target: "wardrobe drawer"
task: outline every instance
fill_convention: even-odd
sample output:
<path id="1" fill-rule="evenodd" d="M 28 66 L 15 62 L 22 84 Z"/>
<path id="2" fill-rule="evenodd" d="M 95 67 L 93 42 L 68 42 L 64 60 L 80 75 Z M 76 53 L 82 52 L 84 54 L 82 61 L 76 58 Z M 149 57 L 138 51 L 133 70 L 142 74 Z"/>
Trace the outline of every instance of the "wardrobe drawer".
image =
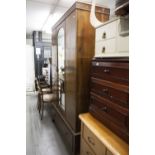
<path id="1" fill-rule="evenodd" d="M 94 79 L 96 78 L 91 78 L 91 92 L 93 92 L 113 102 L 116 104 L 118 104 L 124 107 L 127 107 L 128 109 L 129 103 L 129 95 L 127 91 L 127 90 L 124 89 L 124 91 L 118 89 L 118 87 L 112 85 L 112 87 L 108 87 L 110 86 L 109 84 L 105 82 L 100 82 L 103 80 Z"/>
<path id="2" fill-rule="evenodd" d="M 68 150 L 70 151 L 68 152 L 73 152 L 73 136 L 71 132 L 65 124 L 63 120 L 61 119 L 60 115 L 56 112 L 53 119 L 54 119 L 55 124 L 57 128 L 60 133 L 60 134 L 65 142 L 65 146 L 66 145 Z"/>
<path id="3" fill-rule="evenodd" d="M 83 135 L 85 140 L 90 147 L 96 154 L 97 155 L 105 155 L 106 153 L 106 148 L 105 147 L 97 138 L 90 130 L 91 129 L 89 129 L 84 125 L 83 131 Z"/>
<path id="4" fill-rule="evenodd" d="M 116 27 L 116 22 L 112 22 L 110 23 L 109 23 L 103 26 L 96 29 L 96 41 L 104 40 L 108 39 L 113 38 L 116 36 L 116 31 L 117 25 Z"/>
<path id="5" fill-rule="evenodd" d="M 100 57 L 113 53 L 117 52 L 116 51 L 116 39 L 108 39 L 110 40 L 103 41 L 99 41 L 95 43 L 95 57 Z"/>
<path id="6" fill-rule="evenodd" d="M 124 63 L 108 62 L 99 62 L 93 61 L 92 64 L 91 73 L 92 77 L 99 78 L 103 80 L 107 80 L 112 82 L 116 82 L 122 84 L 128 85 L 129 81 L 129 71 L 128 67 L 129 65 L 128 63 Z"/>
<path id="7" fill-rule="evenodd" d="M 92 150 L 88 145 L 87 143 L 86 145 L 85 139 L 84 141 L 82 137 L 81 140 L 81 148 L 80 152 L 81 150 L 80 155 L 95 155 L 95 154 Z"/>

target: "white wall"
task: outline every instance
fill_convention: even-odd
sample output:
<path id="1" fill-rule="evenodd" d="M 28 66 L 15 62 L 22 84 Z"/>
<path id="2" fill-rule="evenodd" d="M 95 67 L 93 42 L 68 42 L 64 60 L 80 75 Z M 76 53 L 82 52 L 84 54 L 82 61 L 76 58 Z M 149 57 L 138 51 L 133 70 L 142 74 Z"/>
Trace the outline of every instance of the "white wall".
<path id="1" fill-rule="evenodd" d="M 26 39 L 26 91 L 34 91 L 35 89 L 35 82 L 34 84 L 35 78 L 34 63 L 34 50 L 32 44 L 32 39 Z"/>

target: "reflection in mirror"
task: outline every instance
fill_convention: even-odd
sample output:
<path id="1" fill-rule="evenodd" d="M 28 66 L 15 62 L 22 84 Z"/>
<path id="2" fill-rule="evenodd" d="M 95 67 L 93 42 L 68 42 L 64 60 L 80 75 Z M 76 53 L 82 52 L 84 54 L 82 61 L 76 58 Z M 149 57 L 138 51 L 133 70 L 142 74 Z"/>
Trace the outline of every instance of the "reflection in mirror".
<path id="1" fill-rule="evenodd" d="M 65 110 L 65 96 L 64 85 L 65 81 L 64 83 L 65 79 L 65 48 L 64 50 L 65 43 L 64 36 L 65 38 L 64 34 L 64 30 L 65 29 L 61 28 L 58 33 L 58 79 L 60 79 L 59 82 L 59 84 L 61 88 L 59 92 L 59 99 L 60 97 L 59 103 L 60 107 L 64 110 Z"/>

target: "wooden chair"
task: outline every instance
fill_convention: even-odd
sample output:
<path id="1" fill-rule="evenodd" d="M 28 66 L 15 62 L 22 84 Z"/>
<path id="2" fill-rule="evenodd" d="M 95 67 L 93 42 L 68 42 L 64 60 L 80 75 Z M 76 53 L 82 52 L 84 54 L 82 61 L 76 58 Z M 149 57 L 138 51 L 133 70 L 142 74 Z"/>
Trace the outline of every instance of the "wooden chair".
<path id="1" fill-rule="evenodd" d="M 36 82 L 36 88 L 38 89 L 36 89 L 38 92 L 38 98 L 37 103 L 37 107 L 40 113 L 41 99 L 41 93 L 51 92 L 51 88 L 50 87 L 45 81 L 41 81 L 37 79 L 35 80 Z"/>
<path id="2" fill-rule="evenodd" d="M 58 92 L 61 92 L 62 88 L 62 85 L 60 81 L 62 80 L 56 80 L 50 89 L 48 88 L 42 88 L 40 84 L 38 89 L 39 89 L 38 99 L 39 103 L 38 108 L 41 120 L 43 119 L 44 108 L 44 104 L 47 103 L 47 104 L 51 104 L 59 100 L 60 98 L 61 100 L 61 96 L 62 95 L 58 96 Z"/>

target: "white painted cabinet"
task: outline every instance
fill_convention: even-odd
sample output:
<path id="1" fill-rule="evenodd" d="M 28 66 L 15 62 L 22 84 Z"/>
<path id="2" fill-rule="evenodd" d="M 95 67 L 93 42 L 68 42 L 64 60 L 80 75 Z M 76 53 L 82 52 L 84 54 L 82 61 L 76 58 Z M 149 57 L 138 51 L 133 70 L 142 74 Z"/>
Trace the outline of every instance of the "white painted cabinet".
<path id="1" fill-rule="evenodd" d="M 95 51 L 95 57 L 104 57 L 115 56 L 113 57 L 122 56 L 128 56 L 129 54 L 129 18 L 125 17 L 117 17 L 117 18 L 110 20 L 106 22 L 101 26 L 97 28 L 96 29 L 96 34 Z"/>

